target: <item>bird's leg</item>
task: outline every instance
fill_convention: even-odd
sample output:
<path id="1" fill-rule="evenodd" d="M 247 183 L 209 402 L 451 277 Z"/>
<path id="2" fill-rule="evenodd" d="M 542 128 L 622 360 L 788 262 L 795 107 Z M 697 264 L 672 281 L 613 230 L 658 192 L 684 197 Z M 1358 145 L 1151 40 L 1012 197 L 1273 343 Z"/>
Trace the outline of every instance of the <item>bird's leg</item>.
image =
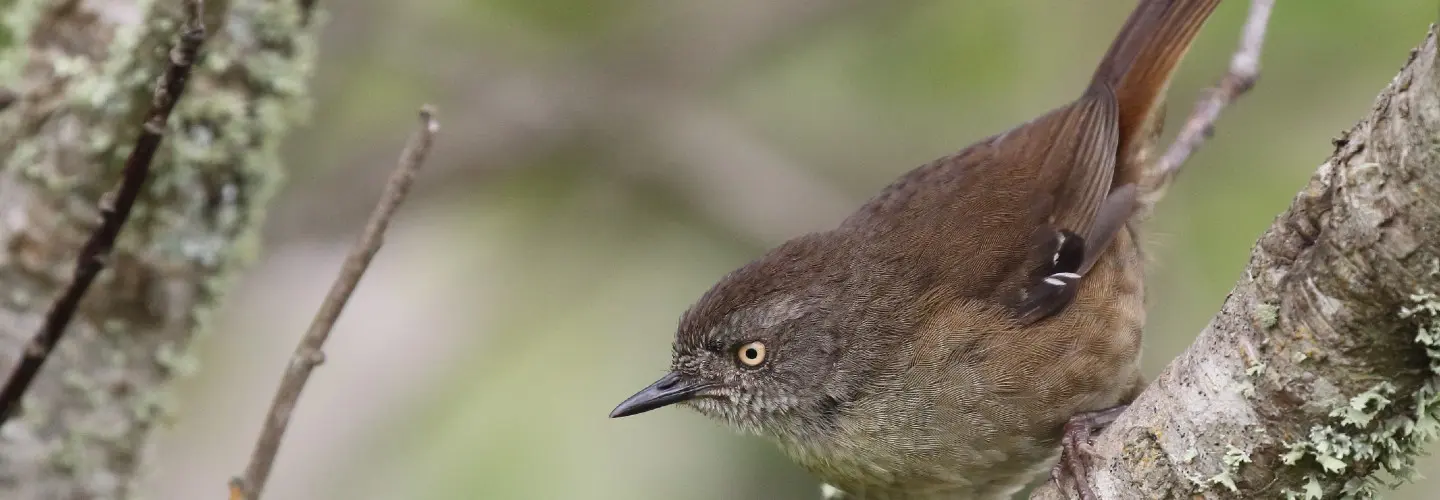
<path id="1" fill-rule="evenodd" d="M 1089 460 L 1093 452 L 1091 448 L 1091 436 L 1111 423 L 1129 406 L 1125 404 L 1096 411 L 1078 413 L 1070 418 L 1063 428 L 1061 455 L 1059 460 L 1051 470 L 1051 480 L 1063 491 L 1062 478 L 1068 474 L 1075 486 L 1082 500 L 1099 500 L 1089 485 Z"/>

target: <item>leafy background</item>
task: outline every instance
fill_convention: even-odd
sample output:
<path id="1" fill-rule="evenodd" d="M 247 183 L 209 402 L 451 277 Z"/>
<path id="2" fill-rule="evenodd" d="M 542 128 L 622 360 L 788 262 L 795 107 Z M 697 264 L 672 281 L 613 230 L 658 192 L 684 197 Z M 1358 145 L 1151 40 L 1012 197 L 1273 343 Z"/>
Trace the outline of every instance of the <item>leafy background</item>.
<path id="1" fill-rule="evenodd" d="M 355 235 L 422 102 L 437 104 L 444 127 L 432 163 L 329 344 L 328 357 L 301 403 L 269 490 L 269 499 L 814 499 L 817 485 L 761 440 L 739 437 L 692 413 L 672 409 L 614 422 L 604 417 L 615 403 L 665 371 L 675 319 L 716 278 L 790 236 L 834 224 L 861 201 L 906 170 L 1063 103 L 1077 94 L 1133 0 L 891 0 L 429 0 L 420 2 L 330 1 L 312 124 L 289 142 L 292 180 L 266 227 L 266 252 L 228 302 L 199 348 L 200 371 L 176 392 L 182 418 L 162 435 L 147 492 L 151 498 L 215 498 L 243 465 L 282 367 Z M 1147 332 L 1146 370 L 1153 375 L 1190 342 L 1238 278 L 1252 243 L 1331 150 L 1328 140 L 1361 118 L 1438 14 L 1433 2 L 1279 1 L 1265 51 L 1261 84 L 1223 117 L 1213 140 L 1194 158 L 1151 226 L 1151 324 Z M 1230 0 L 1219 7 L 1172 86 L 1171 131 L 1200 90 L 1223 72 L 1249 2 Z M 1391 498 L 1425 498 L 1423 480 Z"/>

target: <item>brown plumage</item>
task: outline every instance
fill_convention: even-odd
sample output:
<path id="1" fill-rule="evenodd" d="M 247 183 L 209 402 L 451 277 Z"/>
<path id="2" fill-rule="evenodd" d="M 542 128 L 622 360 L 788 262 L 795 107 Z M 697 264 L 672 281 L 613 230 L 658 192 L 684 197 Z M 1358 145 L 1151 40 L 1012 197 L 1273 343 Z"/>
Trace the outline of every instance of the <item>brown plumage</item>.
<path id="1" fill-rule="evenodd" d="M 672 373 L 620 405 L 611 416 L 626 416 L 680 401 L 736 427 L 774 439 L 795 460 L 852 499 L 1006 499 L 1055 459 L 1066 423 L 1079 414 L 1125 405 L 1144 385 L 1138 368 L 1144 313 L 1143 269 L 1133 220 L 1171 74 L 1219 0 L 1140 0 L 1080 97 L 1071 103 L 905 174 L 833 230 L 795 238 L 722 279 L 683 316 L 677 333 Z"/>

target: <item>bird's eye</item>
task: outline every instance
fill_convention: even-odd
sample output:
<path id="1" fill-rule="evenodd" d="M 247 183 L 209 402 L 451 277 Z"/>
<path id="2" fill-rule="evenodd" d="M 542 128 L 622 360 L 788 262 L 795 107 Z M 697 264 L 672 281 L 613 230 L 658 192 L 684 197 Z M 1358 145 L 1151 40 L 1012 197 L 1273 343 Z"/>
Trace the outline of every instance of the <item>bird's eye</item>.
<path id="1" fill-rule="evenodd" d="M 737 355 L 739 362 L 746 366 L 751 367 L 758 366 L 764 362 L 766 358 L 766 347 L 762 342 L 756 341 L 741 345 L 737 351 Z"/>

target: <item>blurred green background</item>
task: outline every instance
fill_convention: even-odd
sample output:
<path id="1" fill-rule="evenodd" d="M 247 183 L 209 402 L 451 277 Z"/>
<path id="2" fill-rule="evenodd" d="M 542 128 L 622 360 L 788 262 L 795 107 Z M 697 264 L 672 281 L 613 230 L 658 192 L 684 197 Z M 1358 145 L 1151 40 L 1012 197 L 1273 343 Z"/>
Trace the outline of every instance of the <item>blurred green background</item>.
<path id="1" fill-rule="evenodd" d="M 675 319 L 714 279 L 788 237 L 832 225 L 890 180 L 910 169 L 1075 97 L 1134 0 L 428 0 L 421 2 L 329 1 L 312 125 L 290 140 L 291 182 L 266 226 L 266 253 L 231 297 L 200 347 L 201 370 L 177 391 L 183 418 L 161 437 L 147 495 L 163 499 L 219 498 L 228 478 L 241 470 L 282 367 L 357 232 L 423 101 L 435 104 L 444 127 L 432 162 L 345 315 L 295 417 L 267 499 L 817 499 L 818 485 L 762 441 L 737 436 L 687 410 L 666 410 L 615 422 L 605 417 L 613 405 L 666 370 Z M 1239 276 L 1253 241 L 1330 152 L 1329 139 L 1362 117 L 1437 16 L 1434 1 L 1281 0 L 1274 14 L 1259 86 L 1224 116 L 1214 137 L 1191 162 L 1150 226 L 1152 291 L 1145 367 L 1155 374 L 1198 333 Z M 1202 89 L 1223 73 L 1249 2 L 1229 0 L 1213 16 L 1172 87 L 1171 131 Z M 1390 498 L 1423 499 L 1424 482 Z"/>

